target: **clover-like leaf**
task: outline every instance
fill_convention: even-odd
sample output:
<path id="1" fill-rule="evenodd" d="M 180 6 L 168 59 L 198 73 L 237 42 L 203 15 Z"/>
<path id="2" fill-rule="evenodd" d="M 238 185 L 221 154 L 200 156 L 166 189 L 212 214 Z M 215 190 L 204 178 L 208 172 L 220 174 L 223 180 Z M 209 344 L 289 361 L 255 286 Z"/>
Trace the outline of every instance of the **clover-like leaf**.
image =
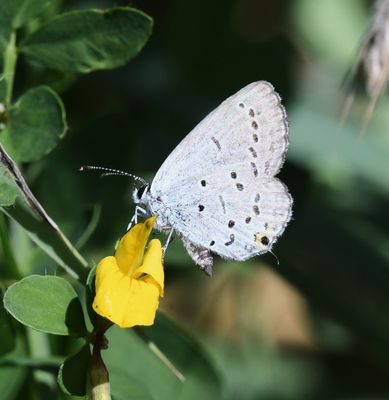
<path id="1" fill-rule="evenodd" d="M 9 108 L 7 128 L 0 136 L 0 140 L 15 161 L 26 162 L 38 160 L 55 148 L 61 138 L 65 135 L 67 128 L 64 105 L 58 95 L 50 88 L 46 86 L 40 86 L 29 90 L 23 94 L 15 104 Z"/>
<path id="2" fill-rule="evenodd" d="M 12 30 L 14 30 L 22 26 L 27 22 L 40 14 L 52 3 L 56 0 L 0 0 L 0 50 L 4 47 Z"/>
<path id="3" fill-rule="evenodd" d="M 82 308 L 79 300 L 75 291 L 68 281 L 62 278 L 54 276 L 49 276 L 31 275 L 17 282 L 9 287 L 4 296 L 4 305 L 7 311 L 16 319 L 23 324 L 40 331 L 53 334 L 62 335 L 82 336 L 86 334 L 86 330 Z"/>
<path id="4" fill-rule="evenodd" d="M 29 36 L 21 43 L 20 51 L 33 60 L 47 67 L 63 71 L 87 73 L 95 70 L 115 68 L 124 64 L 138 54 L 149 38 L 152 28 L 152 19 L 141 11 L 126 7 L 119 7 L 107 10 L 78 10 L 65 13 L 54 18 Z"/>
<path id="5" fill-rule="evenodd" d="M 80 396 L 85 396 L 86 392 L 87 371 L 90 361 L 91 354 L 89 344 L 85 344 L 77 353 L 67 358 L 60 367 L 57 380 L 63 392 L 69 395 Z"/>

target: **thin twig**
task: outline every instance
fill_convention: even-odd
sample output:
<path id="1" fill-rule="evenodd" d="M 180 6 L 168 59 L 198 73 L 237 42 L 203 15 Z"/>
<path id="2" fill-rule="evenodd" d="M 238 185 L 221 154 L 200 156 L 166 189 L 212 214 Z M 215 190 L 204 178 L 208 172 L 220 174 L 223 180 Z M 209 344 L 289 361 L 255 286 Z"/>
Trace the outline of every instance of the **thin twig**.
<path id="1" fill-rule="evenodd" d="M 70 274 L 75 276 L 80 282 L 85 284 L 89 270 L 87 261 L 81 255 L 74 247 L 58 226 L 47 213 L 39 202 L 35 197 L 28 186 L 17 165 L 0 144 L 0 163 L 4 165 L 16 185 L 19 189 L 24 199 L 27 203 L 39 222 L 43 222 L 43 227 L 48 225 L 50 229 L 43 229 L 46 233 L 40 235 L 36 230 L 31 231 L 31 221 L 27 221 L 29 216 L 31 220 L 36 221 L 30 213 L 25 212 L 26 215 L 17 220 L 28 232 L 35 233 L 32 237 L 34 241 L 56 261 L 62 267 Z M 15 219 L 15 212 L 20 215 L 21 209 L 16 208 L 11 209 L 3 209 L 3 211 Z M 55 249 L 55 257 L 47 248 L 51 246 Z M 40 236 L 44 237 L 43 242 Z"/>
<path id="2" fill-rule="evenodd" d="M 185 382 L 186 378 L 178 369 L 169 359 L 159 348 L 142 330 L 135 326 L 133 330 L 139 337 L 141 339 L 146 343 L 152 353 L 171 371 L 176 377 L 180 382 Z"/>
<path id="3" fill-rule="evenodd" d="M 29 205 L 37 217 L 42 220 L 48 223 L 54 230 L 59 231 L 59 227 L 51 218 L 46 212 L 39 202 L 33 194 L 28 186 L 17 165 L 5 150 L 3 146 L 0 143 L 0 161 L 5 167 L 10 174 L 13 180 L 18 187 L 23 197 Z"/>

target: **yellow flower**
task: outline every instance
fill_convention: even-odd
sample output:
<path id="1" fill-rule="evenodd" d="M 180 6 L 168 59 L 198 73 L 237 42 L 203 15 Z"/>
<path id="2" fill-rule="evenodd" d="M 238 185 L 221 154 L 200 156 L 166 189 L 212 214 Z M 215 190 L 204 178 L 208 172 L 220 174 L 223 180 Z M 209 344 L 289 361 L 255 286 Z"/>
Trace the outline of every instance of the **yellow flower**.
<path id="1" fill-rule="evenodd" d="M 114 256 L 108 256 L 101 260 L 97 266 L 96 273 L 96 294 L 93 304 L 93 308 L 97 313 L 123 328 L 131 327 L 137 325 L 153 325 L 159 302 L 159 297 L 163 297 L 164 283 L 164 274 L 162 262 L 162 249 L 161 242 L 156 239 L 150 241 L 146 253 L 143 252 L 157 216 L 154 216 L 142 223 L 136 225 L 120 240 Z"/>

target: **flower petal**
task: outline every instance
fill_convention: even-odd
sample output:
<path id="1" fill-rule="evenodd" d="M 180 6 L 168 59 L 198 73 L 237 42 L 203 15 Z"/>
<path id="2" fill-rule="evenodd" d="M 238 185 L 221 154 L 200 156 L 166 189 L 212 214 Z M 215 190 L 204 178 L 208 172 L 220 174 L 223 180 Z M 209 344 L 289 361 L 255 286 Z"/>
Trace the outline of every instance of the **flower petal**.
<path id="1" fill-rule="evenodd" d="M 134 272 L 132 278 L 155 284 L 158 288 L 160 297 L 163 297 L 164 287 L 164 271 L 162 262 L 163 254 L 161 242 L 157 239 L 154 239 L 149 242 L 148 248 L 144 257 L 142 265 Z M 142 277 L 143 274 L 146 277 Z"/>
<path id="2" fill-rule="evenodd" d="M 100 315 L 116 323 L 116 314 L 122 314 L 124 311 L 124 306 L 121 297 L 124 292 L 128 290 L 128 285 L 126 282 L 127 278 L 129 280 L 131 279 L 125 275 L 120 271 L 115 257 L 111 256 L 110 257 L 106 257 L 100 261 L 96 268 L 96 280 L 95 285 L 96 289 L 96 293 L 93 304 L 93 309 Z"/>
<path id="3" fill-rule="evenodd" d="M 159 301 L 159 289 L 153 282 L 143 281 L 138 281 L 121 272 L 114 257 L 105 257 L 98 265 L 96 271 L 96 295 L 93 304 L 94 310 L 100 315 L 108 319 L 117 325 L 123 328 L 131 327 L 137 325 L 152 325 L 154 320 Z"/>
<path id="4" fill-rule="evenodd" d="M 142 262 L 145 247 L 149 236 L 157 216 L 153 216 L 145 221 L 144 223 L 140 223 L 136 225 L 127 232 L 120 241 L 116 250 L 115 255 L 119 267 L 123 274 L 131 274 Z"/>
<path id="5" fill-rule="evenodd" d="M 123 313 L 121 324 L 117 323 L 122 328 L 135 326 L 136 325 L 153 325 L 159 302 L 159 290 L 154 284 L 147 282 L 132 279 L 127 297 L 125 314 Z"/>

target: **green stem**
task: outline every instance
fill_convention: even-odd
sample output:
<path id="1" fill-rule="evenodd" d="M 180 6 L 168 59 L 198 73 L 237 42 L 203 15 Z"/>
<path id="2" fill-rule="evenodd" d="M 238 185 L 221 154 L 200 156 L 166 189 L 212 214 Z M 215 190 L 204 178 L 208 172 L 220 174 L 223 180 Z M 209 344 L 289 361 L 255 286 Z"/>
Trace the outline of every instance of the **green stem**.
<path id="1" fill-rule="evenodd" d="M 82 234 L 75 245 L 75 247 L 79 250 L 83 247 L 90 237 L 96 228 L 98 224 L 100 217 L 101 211 L 101 207 L 99 206 L 94 206 L 92 212 L 92 216 L 90 221 L 87 227 Z"/>
<path id="2" fill-rule="evenodd" d="M 48 359 L 51 355 L 50 345 L 48 335 L 44 333 L 36 331 L 30 328 L 26 330 L 27 337 L 30 353 L 32 359 Z M 36 385 L 39 398 L 48 397 L 52 398 L 52 397 L 56 391 L 56 381 L 52 373 L 47 371 L 43 371 L 38 369 L 33 369 L 32 375 Z"/>
<path id="3" fill-rule="evenodd" d="M 34 213 L 35 217 L 21 206 L 16 203 L 12 207 L 6 208 L 1 208 L 6 214 L 14 219 L 26 230 L 30 237 L 62 267 L 82 283 L 85 285 L 89 271 L 88 264 L 78 252 L 63 233 L 55 222 L 48 214 L 33 194 L 27 184 L 17 165 L 0 144 L 0 162 L 6 169 L 12 178 L 18 188 L 30 210 Z"/>
<path id="4" fill-rule="evenodd" d="M 99 330 L 95 333 L 93 347 L 93 351 L 88 370 L 87 391 L 86 400 L 111 400 L 109 374 L 101 356 L 101 350 L 107 348 L 107 341 L 104 335 L 105 329 Z"/>
<path id="5" fill-rule="evenodd" d="M 20 278 L 16 261 L 14 257 L 13 252 L 10 245 L 9 238 L 9 234 L 4 216 L 1 212 L 0 215 L 0 245 L 2 249 L 5 265 L 5 269 L 2 277 L 8 279 L 18 279 Z"/>
<path id="6" fill-rule="evenodd" d="M 85 286 L 89 270 L 88 264 L 73 246 L 64 234 L 58 229 L 56 230 L 45 221 L 39 221 L 18 202 L 11 207 L 1 207 L 0 209 L 7 215 L 12 218 L 24 228 L 31 239 L 56 262 L 71 276 L 78 280 Z"/>
<path id="7" fill-rule="evenodd" d="M 185 382 L 186 378 L 179 370 L 157 346 L 156 343 L 149 339 L 142 329 L 136 326 L 131 329 L 138 335 L 138 337 L 141 339 L 148 345 L 150 351 L 176 376 L 176 378 L 182 382 Z"/>
<path id="8" fill-rule="evenodd" d="M 14 80 L 17 57 L 16 36 L 16 32 L 14 31 L 10 34 L 10 39 L 4 51 L 4 67 L 3 69 L 4 79 L 6 83 L 6 94 L 4 99 L 4 103 L 7 107 L 11 104 L 13 89 Z"/>

